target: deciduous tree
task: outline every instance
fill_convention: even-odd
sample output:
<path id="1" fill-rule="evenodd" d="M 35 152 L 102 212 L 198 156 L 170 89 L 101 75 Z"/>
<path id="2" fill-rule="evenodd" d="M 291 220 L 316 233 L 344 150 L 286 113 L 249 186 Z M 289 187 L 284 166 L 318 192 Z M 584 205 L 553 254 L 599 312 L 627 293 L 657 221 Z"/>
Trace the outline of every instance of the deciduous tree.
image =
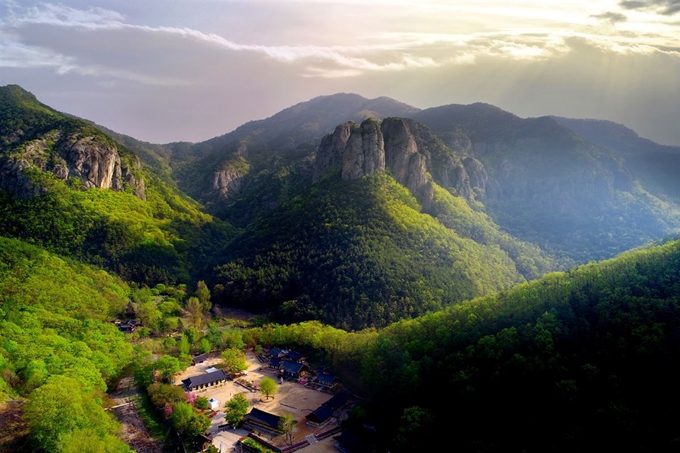
<path id="1" fill-rule="evenodd" d="M 277 389 L 277 384 L 272 378 L 268 377 L 264 377 L 260 382 L 260 390 L 267 400 L 271 397 L 276 393 Z"/>
<path id="2" fill-rule="evenodd" d="M 246 397 L 241 393 L 236 393 L 225 405 L 225 420 L 233 426 L 236 426 L 243 418 L 246 415 L 249 408 L 249 403 Z"/>

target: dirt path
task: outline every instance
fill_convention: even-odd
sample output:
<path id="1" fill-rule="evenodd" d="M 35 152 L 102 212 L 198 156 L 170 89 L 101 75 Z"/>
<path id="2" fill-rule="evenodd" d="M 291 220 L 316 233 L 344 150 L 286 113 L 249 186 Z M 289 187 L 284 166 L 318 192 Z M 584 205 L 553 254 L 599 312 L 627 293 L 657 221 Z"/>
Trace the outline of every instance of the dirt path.
<path id="1" fill-rule="evenodd" d="M 112 411 L 117 419 L 121 424 L 123 428 L 121 439 L 126 443 L 134 450 L 139 453 L 162 453 L 161 444 L 151 437 L 138 414 L 136 406 L 134 402 L 137 395 L 138 391 L 131 377 L 126 377 L 121 380 L 114 393 L 110 395 L 112 407 L 116 407 Z"/>

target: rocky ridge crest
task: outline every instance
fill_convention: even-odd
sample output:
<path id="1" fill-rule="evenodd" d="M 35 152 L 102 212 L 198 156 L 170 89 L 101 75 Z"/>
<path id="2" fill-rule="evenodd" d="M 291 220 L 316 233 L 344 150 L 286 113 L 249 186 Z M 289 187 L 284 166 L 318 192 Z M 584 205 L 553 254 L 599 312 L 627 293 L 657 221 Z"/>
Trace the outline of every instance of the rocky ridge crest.
<path id="1" fill-rule="evenodd" d="M 433 194 L 432 182 L 437 182 L 446 187 L 454 189 L 457 194 L 471 200 L 478 194 L 484 193 L 488 177 L 481 163 L 472 157 L 461 158 L 445 146 L 424 126 L 410 119 L 398 118 L 387 118 L 381 122 L 370 117 L 359 125 L 350 122 L 338 125 L 333 133 L 327 135 L 322 139 L 317 151 L 316 156 L 313 182 L 317 181 L 331 169 L 341 167 L 342 180 L 350 180 L 388 170 L 398 182 L 405 186 L 427 208 L 431 202 Z"/>

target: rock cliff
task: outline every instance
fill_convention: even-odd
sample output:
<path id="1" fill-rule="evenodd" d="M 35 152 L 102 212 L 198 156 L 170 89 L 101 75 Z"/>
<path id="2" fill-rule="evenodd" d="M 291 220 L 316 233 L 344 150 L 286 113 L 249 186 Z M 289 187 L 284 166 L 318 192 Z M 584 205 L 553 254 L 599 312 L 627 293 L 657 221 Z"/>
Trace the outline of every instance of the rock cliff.
<path id="1" fill-rule="evenodd" d="M 44 188 L 33 182 L 27 172 L 33 169 L 51 173 L 59 179 L 63 180 L 78 181 L 78 185 L 83 189 L 100 188 L 123 191 L 128 185 L 138 198 L 145 199 L 145 186 L 142 178 L 135 176 L 135 169 L 139 169 L 141 164 L 135 156 L 127 156 L 124 160 L 115 145 L 102 140 L 98 137 L 82 134 L 78 132 L 68 133 L 62 130 L 53 130 L 22 143 L 20 139 L 13 140 L 9 149 L 0 149 L 0 189 L 6 190 L 18 198 L 29 198 L 43 192 Z M 23 135 L 21 131 L 16 131 L 15 136 Z"/>
<path id="2" fill-rule="evenodd" d="M 384 172 L 385 168 L 385 153 L 383 136 L 380 130 L 380 125 L 378 121 L 374 119 L 367 119 L 361 123 L 360 127 L 353 129 L 343 151 L 342 158 L 342 178 L 346 180 L 357 179 L 365 175 L 374 174 L 378 172 Z"/>
<path id="3" fill-rule="evenodd" d="M 407 120 L 399 118 L 389 118 L 382 122 L 381 130 L 385 141 L 386 164 L 397 181 L 402 184 L 427 207 L 432 199 L 432 184 L 431 179 L 428 175 L 428 156 L 420 152 L 415 138 L 412 133 Z"/>
<path id="4" fill-rule="evenodd" d="M 315 182 L 319 180 L 326 172 L 333 168 L 342 164 L 342 157 L 345 147 L 353 129 L 358 126 L 353 122 L 349 122 L 337 126 L 334 132 L 325 136 L 322 140 L 317 151 L 316 155 L 313 180 Z"/>
<path id="5" fill-rule="evenodd" d="M 463 158 L 446 146 L 423 125 L 412 120 L 400 118 L 387 118 L 380 123 L 373 119 L 366 120 L 359 126 L 352 122 L 338 125 L 334 132 L 325 136 L 321 141 L 316 154 L 313 181 L 317 181 L 332 168 L 342 165 L 342 179 L 354 179 L 388 169 L 395 179 L 407 188 L 426 208 L 431 203 L 433 194 L 433 179 L 444 187 L 455 189 L 457 194 L 470 200 L 485 193 L 488 177 L 481 163 L 472 157 Z"/>

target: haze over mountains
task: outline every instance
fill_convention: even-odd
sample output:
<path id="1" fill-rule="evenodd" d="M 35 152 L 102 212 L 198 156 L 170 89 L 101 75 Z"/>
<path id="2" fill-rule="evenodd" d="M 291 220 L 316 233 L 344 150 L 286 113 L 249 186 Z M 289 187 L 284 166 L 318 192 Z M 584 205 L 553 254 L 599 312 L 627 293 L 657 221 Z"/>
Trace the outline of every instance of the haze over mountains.
<path id="1" fill-rule="evenodd" d="M 488 104 L 452 105 L 420 110 L 388 98 L 368 99 L 350 93 L 319 97 L 202 143 L 148 144 L 52 109 L 18 86 L 0 86 L 0 398 L 22 405 L 19 395 L 26 396 L 25 428 L 0 441 L 1 447 L 61 451 L 86 441 L 128 452 L 97 400 L 133 360 L 136 375 L 157 366 L 150 353 L 189 361 L 188 333 L 214 350 L 229 344 L 287 344 L 309 349 L 353 381 L 368 396 L 363 408 L 352 415 L 348 427 L 374 424 L 378 429 L 365 439 L 380 451 L 414 451 L 424 435 L 431 440 L 455 424 L 460 451 L 585 451 L 593 445 L 673 452 L 678 443 L 673 414 L 680 397 L 673 383 L 677 380 L 679 288 L 677 284 L 680 216 L 679 148 L 659 145 L 616 123 L 555 117 L 522 118 Z M 217 309 L 239 307 L 264 316 L 267 324 L 235 328 L 216 319 L 201 331 L 193 325 L 207 312 L 199 300 L 199 280 Z M 143 320 L 151 341 L 132 347 L 109 321 L 126 314 Z M 76 395 L 79 419 L 68 427 L 41 406 L 65 397 Z M 614 256 L 638 246 L 642 249 L 602 263 L 573 266 Z M 519 407 L 530 408 L 527 417 L 518 417 Z M 187 286 L 197 288 L 187 301 Z"/>
<path id="2" fill-rule="evenodd" d="M 31 209 L 25 207 L 41 199 L 32 196 L 48 175 L 78 188 L 98 187 L 136 194 L 173 207 L 164 215 L 157 208 L 145 222 L 158 223 L 159 237 L 149 244 L 137 227 L 111 213 L 92 224 L 51 228 L 53 250 L 66 250 L 144 283 L 187 281 L 187 270 L 219 286 L 216 301 L 274 312 L 286 320 L 320 319 L 347 328 L 378 326 L 533 279 L 549 271 L 608 257 L 673 233 L 680 227 L 679 190 L 672 173 L 659 173 L 655 163 L 659 155 L 673 162 L 678 150 L 643 140 L 616 140 L 626 128 L 603 122 L 578 121 L 547 117 L 523 119 L 488 104 L 452 105 L 420 110 L 388 98 L 366 99 L 350 93 L 325 96 L 292 106 L 267 119 L 249 122 L 229 133 L 201 143 L 148 144 L 112 132 L 118 146 L 85 123 L 54 112 L 17 86 L 3 87 L 5 110 L 25 123 L 5 123 L 2 186 L 12 197 L 3 232 L 26 238 Z M 193 203 L 178 190 L 199 201 L 214 216 L 191 221 L 181 210 Z M 206 223 L 200 236 L 187 225 Z M 76 199 L 90 192 L 65 191 Z M 145 166 L 130 161 L 135 151 Z M 111 245 L 121 233 L 124 245 Z M 40 170 L 38 180 L 29 176 L 34 169 Z"/>

